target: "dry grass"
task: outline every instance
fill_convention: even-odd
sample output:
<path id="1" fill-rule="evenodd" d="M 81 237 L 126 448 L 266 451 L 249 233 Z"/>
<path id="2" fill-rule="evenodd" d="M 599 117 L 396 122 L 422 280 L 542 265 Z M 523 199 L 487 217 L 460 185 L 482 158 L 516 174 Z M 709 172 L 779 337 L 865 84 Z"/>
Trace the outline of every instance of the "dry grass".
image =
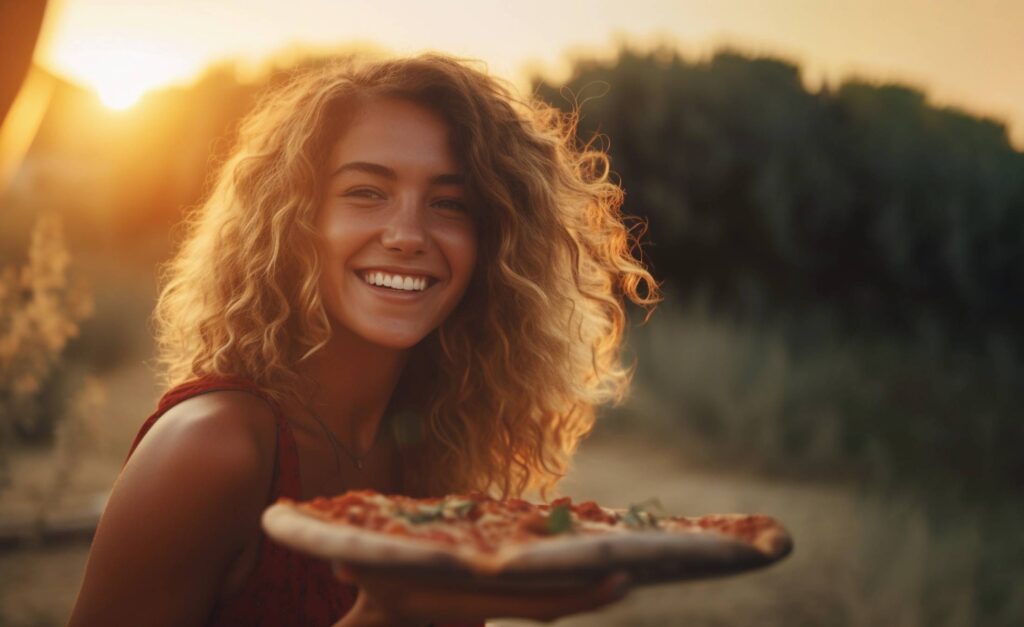
<path id="1" fill-rule="evenodd" d="M 698 302 L 683 307 L 670 299 L 658 310 L 649 325 L 631 330 L 630 347 L 638 360 L 633 402 L 611 414 L 624 428 L 663 432 L 690 449 L 686 453 L 712 461 L 732 458 L 755 461 L 763 467 L 791 469 L 802 474 L 855 472 L 878 483 L 899 483 L 947 491 L 958 487 L 965 496 L 984 490 L 996 495 L 1014 486 L 1024 467 L 1020 462 L 1024 436 L 1019 419 L 1019 391 L 1024 385 L 1024 364 L 1017 363 L 1006 346 L 997 342 L 971 348 L 950 346 L 929 336 L 863 337 L 842 334 L 813 319 L 736 322 L 711 313 Z"/>

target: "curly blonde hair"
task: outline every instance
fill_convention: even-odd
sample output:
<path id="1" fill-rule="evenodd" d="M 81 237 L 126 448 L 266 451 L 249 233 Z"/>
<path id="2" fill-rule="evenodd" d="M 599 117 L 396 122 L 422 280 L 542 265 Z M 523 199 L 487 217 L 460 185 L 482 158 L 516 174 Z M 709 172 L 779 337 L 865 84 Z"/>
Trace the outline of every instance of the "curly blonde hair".
<path id="1" fill-rule="evenodd" d="M 519 102 L 505 85 L 465 62 L 437 54 L 365 63 L 343 60 L 301 71 L 266 94 L 241 126 L 236 149 L 223 165 L 207 200 L 190 218 L 183 247 L 165 269 L 164 286 L 154 315 L 160 359 L 169 386 L 209 374 L 245 376 L 279 399 L 299 397 L 300 380 L 294 367 L 328 343 L 331 327 L 317 287 L 321 268 L 314 222 L 322 197 L 329 151 L 358 105 L 378 96 L 405 99 L 435 111 L 450 124 L 454 148 L 465 169 L 479 237 L 479 261 L 463 300 L 450 317 L 415 348 L 391 405 L 416 411 L 419 439 L 406 455 L 408 493 L 428 496 L 472 489 L 513 496 L 537 487 L 545 494 L 565 474 L 571 454 L 593 425 L 596 405 L 623 398 L 631 372 L 621 364 L 620 351 L 626 319 L 625 298 L 650 310 L 660 298 L 658 285 L 634 254 L 639 251 L 636 233 L 625 224 L 620 211 L 624 193 L 610 178 L 607 154 L 591 145 L 580 146 L 575 137 L 576 119 L 540 102 Z"/>

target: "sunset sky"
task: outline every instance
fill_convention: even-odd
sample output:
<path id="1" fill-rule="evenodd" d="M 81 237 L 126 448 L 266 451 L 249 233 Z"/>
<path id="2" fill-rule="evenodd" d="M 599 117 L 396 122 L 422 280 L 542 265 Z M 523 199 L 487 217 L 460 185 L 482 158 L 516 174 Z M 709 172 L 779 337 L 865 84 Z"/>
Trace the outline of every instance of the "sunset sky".
<path id="1" fill-rule="evenodd" d="M 394 0 L 169 0 L 162 2 L 134 0 L 51 0 L 35 60 L 46 68 L 91 87 L 111 106 L 128 106 L 148 89 L 191 80 L 208 63 L 228 57 L 255 63 L 273 53 L 305 46 L 324 48 L 362 43 L 401 53 L 432 49 L 483 59 L 494 72 L 520 82 L 530 69 L 541 69 L 556 77 L 565 72 L 567 55 L 579 52 L 609 54 L 619 41 L 643 45 L 667 41 L 693 59 L 727 43 L 746 51 L 780 56 L 801 63 L 809 86 L 855 74 L 877 80 L 897 80 L 925 88 L 934 102 L 959 106 L 1008 121 L 1016 147 L 1024 148 L 1024 36 L 1024 3 L 1017 0 L 831 0 L 580 0 L 458 1 L 402 2 Z"/>

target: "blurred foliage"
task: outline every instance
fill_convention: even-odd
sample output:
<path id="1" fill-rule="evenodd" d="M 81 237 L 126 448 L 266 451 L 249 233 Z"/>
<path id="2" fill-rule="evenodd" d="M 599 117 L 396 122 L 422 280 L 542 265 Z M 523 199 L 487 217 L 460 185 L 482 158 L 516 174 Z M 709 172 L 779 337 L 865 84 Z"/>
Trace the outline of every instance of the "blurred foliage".
<path id="1" fill-rule="evenodd" d="M 70 279 L 70 257 L 63 240 L 61 222 L 55 214 L 47 213 L 40 216 L 35 226 L 28 251 L 28 263 L 21 267 L 4 267 L 0 273 L 0 476 L 5 472 L 10 448 L 16 440 L 35 440 L 53 435 L 56 419 L 63 413 L 62 408 L 52 407 L 52 403 L 68 396 L 61 393 L 45 393 L 50 387 L 66 385 L 66 378 L 52 376 L 60 370 L 61 355 L 69 340 L 77 334 L 79 321 L 91 313 L 91 300 L 83 285 Z"/>
<path id="2" fill-rule="evenodd" d="M 803 84 L 798 67 L 784 61 L 721 51 L 706 61 L 689 62 L 667 48 L 641 53 L 625 49 L 612 61 L 580 59 L 565 85 L 535 80 L 537 95 L 568 111 L 579 105 L 581 140 L 599 132 L 609 139 L 613 166 L 628 193 L 625 210 L 649 220 L 652 246 L 648 250 L 658 276 L 671 282 L 682 294 L 704 294 L 714 309 L 758 319 L 784 312 L 808 315 L 843 333 L 911 334 L 934 331 L 951 344 L 970 345 L 1007 340 L 1024 349 L 1024 166 L 1024 155 L 1011 148 L 1003 125 L 953 109 L 930 106 L 922 92 L 900 85 L 874 85 L 855 79 L 811 93 Z"/>
<path id="3" fill-rule="evenodd" d="M 641 427 L 680 444 L 681 454 L 710 463 L 744 464 L 756 470 L 824 477 L 857 476 L 877 486 L 913 486 L 966 500 L 983 501 L 1019 489 L 1019 477 L 1024 476 L 1024 423 L 1017 419 L 1022 366 L 1005 353 L 987 355 L 911 343 L 841 337 L 796 351 L 787 343 L 787 326 L 774 322 L 746 322 L 711 313 L 707 305 L 695 304 L 683 308 L 670 297 L 646 326 L 632 330 L 629 345 L 636 362 L 633 398 L 610 414 L 613 429 Z"/>

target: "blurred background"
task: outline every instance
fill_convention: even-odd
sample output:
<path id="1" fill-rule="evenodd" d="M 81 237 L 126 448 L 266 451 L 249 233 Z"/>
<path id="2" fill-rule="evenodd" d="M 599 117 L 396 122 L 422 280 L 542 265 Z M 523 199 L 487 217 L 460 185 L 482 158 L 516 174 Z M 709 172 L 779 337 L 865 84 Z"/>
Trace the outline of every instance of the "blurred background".
<path id="1" fill-rule="evenodd" d="M 157 268 L 172 252 L 183 213 L 201 201 L 212 168 L 231 146 L 235 127 L 258 93 L 295 65 L 319 63 L 330 54 L 400 54 L 434 50 L 480 59 L 519 89 L 567 110 L 580 106 L 582 140 L 598 134 L 627 193 L 624 211 L 648 222 L 644 253 L 669 297 L 646 325 L 631 327 L 626 358 L 637 363 L 633 392 L 626 405 L 606 410 L 561 488 L 564 493 L 621 507 L 657 496 L 672 514 L 762 510 L 783 520 L 796 538 L 796 553 L 771 569 L 724 580 L 652 587 L 601 613 L 564 621 L 565 625 L 1024 625 L 1022 476 L 1024 468 L 1024 162 L 1023 4 L 1012 0 L 867 0 L 495 2 L 150 2 L 3 0 L 0 14 L 0 626 L 64 625 L 81 580 L 92 528 L 135 432 L 158 398 L 148 318 L 157 292 Z"/>

